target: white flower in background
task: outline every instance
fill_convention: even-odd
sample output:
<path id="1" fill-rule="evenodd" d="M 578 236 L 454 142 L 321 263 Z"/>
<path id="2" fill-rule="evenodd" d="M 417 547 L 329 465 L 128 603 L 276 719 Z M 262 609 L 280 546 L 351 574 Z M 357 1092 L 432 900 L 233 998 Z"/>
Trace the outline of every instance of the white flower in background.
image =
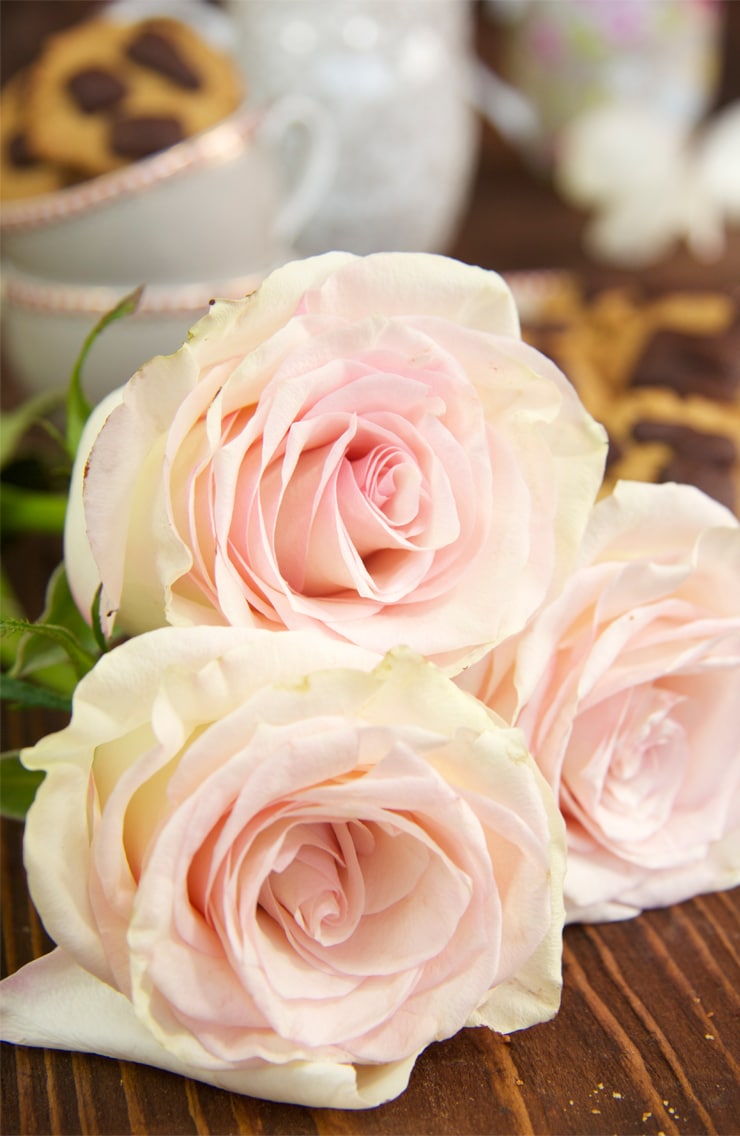
<path id="1" fill-rule="evenodd" d="M 726 225 L 740 222 L 740 102 L 729 105 L 698 130 L 637 102 L 613 101 L 582 112 L 565 128 L 559 142 L 554 169 L 555 183 L 565 199 L 575 206 L 593 210 L 594 215 L 584 234 L 587 248 L 597 259 L 636 268 L 657 261 L 670 252 L 677 241 L 684 240 L 693 255 L 706 262 L 720 258 L 724 250 Z"/>

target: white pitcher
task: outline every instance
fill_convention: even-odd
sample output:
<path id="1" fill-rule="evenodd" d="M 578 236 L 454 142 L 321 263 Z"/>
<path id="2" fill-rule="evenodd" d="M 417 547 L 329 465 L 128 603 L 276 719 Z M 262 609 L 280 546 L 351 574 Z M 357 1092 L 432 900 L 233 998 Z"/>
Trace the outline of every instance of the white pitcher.
<path id="1" fill-rule="evenodd" d="M 226 0 L 224 8 L 236 26 L 237 50 L 252 98 L 263 103 L 290 92 L 310 96 L 329 112 L 337 133 L 338 155 L 335 179 L 323 202 L 297 240 L 298 250 L 306 254 L 338 248 L 363 254 L 380 250 L 448 251 L 468 202 L 479 147 L 479 119 L 467 96 L 473 32 L 473 9 L 466 0 Z"/>

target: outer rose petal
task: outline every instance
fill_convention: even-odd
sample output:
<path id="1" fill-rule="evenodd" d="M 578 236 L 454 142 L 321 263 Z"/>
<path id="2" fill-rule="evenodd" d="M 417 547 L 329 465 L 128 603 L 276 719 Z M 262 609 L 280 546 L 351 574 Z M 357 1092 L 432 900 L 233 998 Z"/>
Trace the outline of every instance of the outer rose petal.
<path id="1" fill-rule="evenodd" d="M 367 1109 L 397 1097 L 406 1087 L 416 1057 L 383 1065 L 354 1066 L 325 1062 L 296 1062 L 235 1070 L 208 1070 L 190 1067 L 161 1045 L 136 1017 L 129 1000 L 78 965 L 59 948 L 31 963 L 0 983 L 0 1013 L 2 1040 L 15 1044 L 93 1053 L 144 1064 L 203 1081 L 225 1090 L 259 1098 L 308 1106 L 342 1109 Z"/>
<path id="2" fill-rule="evenodd" d="M 566 818 L 569 848 L 565 893 L 569 921 L 629 918 L 644 908 L 674 903 L 702 892 L 733 887 L 740 882 L 740 733 L 736 711 L 740 697 L 740 525 L 728 510 L 690 486 L 623 483 L 594 509 L 575 571 L 558 598 L 542 609 L 524 633 L 507 641 L 457 680 L 498 712 L 523 728 L 537 762 L 558 795 Z"/>
<path id="3" fill-rule="evenodd" d="M 72 492 L 84 496 L 85 539 L 77 500 L 69 515 L 67 571 L 85 613 L 94 592 L 87 556 L 76 551 L 86 538 L 101 579 L 104 621 L 116 618 L 131 633 L 162 625 L 222 624 L 318 629 L 381 652 L 402 641 L 446 666 L 517 631 L 568 570 L 603 472 L 605 437 L 553 364 L 519 342 L 517 316 L 509 290 L 497 274 L 425 254 L 379 254 L 365 258 L 332 254 L 280 268 L 246 301 L 216 303 L 175 355 L 150 361 L 133 377 L 91 448 L 80 451 Z M 399 478 L 388 517 L 365 486 L 358 489 L 347 472 L 356 457 L 382 467 L 381 450 Z M 410 424 L 380 387 L 396 376 L 425 390 L 426 410 Z M 376 405 L 352 409 L 358 366 L 378 373 Z M 319 413 L 310 432 L 312 408 L 323 401 L 332 372 L 347 398 Z M 435 385 L 433 375 L 456 379 L 459 391 Z M 289 538 L 292 514 L 303 519 L 295 540 Z M 475 405 L 473 418 L 456 413 L 466 401 Z M 377 432 L 382 417 L 388 433 L 385 449 Z M 370 452 L 350 455 L 356 437 Z M 505 598 L 491 566 L 507 581 Z"/>
<path id="4" fill-rule="evenodd" d="M 110 982 L 111 973 L 91 911 L 88 891 L 90 856 L 86 819 L 92 748 L 141 728 L 150 721 L 162 673 L 169 670 L 201 671 L 248 636 L 226 627 L 141 637 L 103 658 L 75 690 L 72 722 L 61 733 L 48 735 L 23 755 L 26 766 L 47 771 L 25 823 L 24 858 L 34 902 L 44 914 L 45 926 L 54 939 L 93 973 Z M 295 682 L 311 671 L 315 665 L 353 665 L 364 670 L 373 667 L 378 657 L 346 644 L 318 643 L 311 635 L 291 634 L 290 653 L 271 634 L 263 633 L 258 656 L 240 657 L 244 684 L 257 686 L 266 681 Z M 194 720 L 217 720 L 232 696 L 221 684 L 216 670 L 209 681 L 202 677 L 199 700 L 192 689 L 188 692 L 188 710 Z M 187 737 L 187 728 L 173 720 L 175 748 Z M 69 872 L 70 862 L 79 865 L 77 872 Z M 65 740 L 60 754 L 60 736 Z"/>
<path id="5" fill-rule="evenodd" d="M 436 255 L 404 254 L 404 257 L 384 255 L 350 260 L 329 278 L 321 291 L 308 291 L 305 298 L 306 312 L 335 314 L 349 320 L 361 319 L 374 310 L 389 316 L 439 316 L 467 328 L 490 331 L 503 336 L 519 337 L 519 321 L 512 295 L 497 274 Z"/>
<path id="6" fill-rule="evenodd" d="M 60 950 L 3 983 L 8 1041 L 82 1048 L 150 1062 L 217 1084 L 278 1099 L 362 1108 L 402 1089 L 420 1049 L 468 1024 L 512 1031 L 553 1016 L 559 1002 L 564 828 L 551 794 L 527 753 L 521 736 L 456 687 L 435 667 L 403 649 L 384 659 L 323 636 L 204 627 L 154 631 L 113 649 L 78 686 L 71 724 L 23 754 L 27 766 L 47 771 L 27 821 L 24 851 L 32 896 Z M 56 985 L 63 974 L 82 1001 L 72 1020 Z M 111 1037 L 100 1020 L 109 1013 L 121 1036 Z"/>
<path id="7" fill-rule="evenodd" d="M 97 589 L 100 584 L 100 575 L 91 546 L 88 533 L 83 492 L 85 470 L 94 441 L 111 413 L 121 403 L 123 396 L 123 387 L 110 394 L 94 408 L 85 425 L 78 447 L 73 469 L 65 519 L 64 540 L 64 556 L 67 564 L 74 564 L 74 571 L 68 574 L 72 594 L 79 609 L 89 619 Z"/>

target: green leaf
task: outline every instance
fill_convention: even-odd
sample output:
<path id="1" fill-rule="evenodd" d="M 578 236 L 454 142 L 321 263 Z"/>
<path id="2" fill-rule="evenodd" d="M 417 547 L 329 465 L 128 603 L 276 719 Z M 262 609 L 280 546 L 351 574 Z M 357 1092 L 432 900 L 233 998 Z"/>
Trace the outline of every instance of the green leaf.
<path id="1" fill-rule="evenodd" d="M 70 590 L 64 562 L 61 562 L 52 573 L 47 584 L 44 610 L 39 618 L 39 622 L 62 625 L 72 632 L 81 646 L 94 661 L 108 646 L 105 642 L 99 644 L 94 629 L 88 624 L 79 610 Z"/>
<path id="2" fill-rule="evenodd" d="M 24 614 L 20 603 L 4 568 L 0 564 L 0 623 L 4 620 L 18 620 L 23 618 Z M 16 648 L 9 639 L 0 637 L 0 663 L 3 669 L 9 669 L 14 663 L 16 656 Z"/>
<path id="3" fill-rule="evenodd" d="M 71 699 L 64 695 L 29 682 L 19 680 L 3 672 L 0 676 L 0 699 L 17 705 L 24 708 L 39 708 L 57 711 L 69 712 L 71 708 Z"/>
<path id="4" fill-rule="evenodd" d="M 85 673 L 94 665 L 94 660 L 77 641 L 73 633 L 67 628 L 62 625 L 34 623 L 24 620 L 3 620 L 0 626 L 0 634 L 25 634 L 42 643 L 53 643 L 62 648 L 74 665 L 78 668 L 80 676 Z"/>
<path id="5" fill-rule="evenodd" d="M 67 449 L 71 457 L 75 455 L 85 423 L 92 409 L 84 394 L 82 386 L 82 371 L 89 352 L 100 334 L 112 323 L 136 311 L 143 292 L 143 284 L 121 299 L 109 312 L 105 313 L 87 336 L 74 366 L 69 385 L 66 402 L 66 439 Z"/>
<path id="6" fill-rule="evenodd" d="M 106 637 L 102 627 L 100 604 L 102 593 L 102 582 L 97 589 L 91 607 L 91 628 L 96 643 L 102 654 L 110 648 L 110 642 Z"/>
<path id="7" fill-rule="evenodd" d="M 71 693 L 80 677 L 90 670 L 101 653 L 93 632 L 82 617 L 72 597 L 63 564 L 59 564 L 51 576 L 47 587 L 44 611 L 36 622 L 7 618 L 0 623 L 0 635 L 20 635 L 11 674 L 14 678 L 32 678 L 34 682 L 67 694 Z"/>
<path id="8" fill-rule="evenodd" d="M 2 564 L 0 564 L 0 618 L 15 619 L 23 618 L 23 613 L 21 605 L 16 595 L 9 578 Z"/>
<path id="9" fill-rule="evenodd" d="M 63 532 L 67 503 L 67 494 L 42 491 L 27 488 L 4 482 L 2 488 L 2 511 L 0 515 L 0 531 L 5 534 L 12 532 L 39 532 L 57 534 Z"/>
<path id="10" fill-rule="evenodd" d="M 21 440 L 32 426 L 43 421 L 52 412 L 64 405 L 64 394 L 60 390 L 40 394 L 27 400 L 18 407 L 0 414 L 0 468 L 4 468 L 19 455 Z"/>
<path id="11" fill-rule="evenodd" d="M 45 775 L 41 772 L 28 770 L 21 764 L 19 751 L 9 751 L 0 755 L 0 811 L 6 817 L 23 820 Z"/>

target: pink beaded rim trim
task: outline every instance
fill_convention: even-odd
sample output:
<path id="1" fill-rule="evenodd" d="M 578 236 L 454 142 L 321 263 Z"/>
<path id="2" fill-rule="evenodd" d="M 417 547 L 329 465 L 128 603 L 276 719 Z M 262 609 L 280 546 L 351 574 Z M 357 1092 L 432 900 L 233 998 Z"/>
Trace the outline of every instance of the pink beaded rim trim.
<path id="1" fill-rule="evenodd" d="M 82 286 L 38 280 L 6 273 L 2 282 L 2 299 L 10 305 L 40 312 L 88 315 L 101 315 L 109 311 L 131 290 L 126 286 Z M 145 286 L 136 314 L 147 315 L 189 313 L 204 310 L 214 298 L 240 299 L 258 288 L 266 273 L 254 273 L 221 281 L 169 286 L 157 285 Z M 530 318 L 571 279 L 571 274 L 563 269 L 507 272 L 502 274 L 513 293 L 521 318 Z"/>
<path id="2" fill-rule="evenodd" d="M 102 315 L 111 310 L 131 289 L 124 285 L 118 287 L 104 286 L 72 286 L 5 275 L 2 291 L 4 301 L 11 306 L 49 314 Z M 256 290 L 263 278 L 263 274 L 251 274 L 215 283 L 202 283 L 172 286 L 157 286 L 145 287 L 135 316 L 156 316 L 164 314 L 191 314 L 205 311 L 214 298 L 239 299 Z"/>
<path id="3" fill-rule="evenodd" d="M 22 201 L 4 203 L 0 217 L 0 230 L 10 232 L 31 229 L 60 221 L 104 204 L 114 199 L 139 193 L 166 179 L 238 156 L 256 129 L 258 118 L 254 110 L 243 110 L 218 124 L 155 155 L 80 184 Z"/>

